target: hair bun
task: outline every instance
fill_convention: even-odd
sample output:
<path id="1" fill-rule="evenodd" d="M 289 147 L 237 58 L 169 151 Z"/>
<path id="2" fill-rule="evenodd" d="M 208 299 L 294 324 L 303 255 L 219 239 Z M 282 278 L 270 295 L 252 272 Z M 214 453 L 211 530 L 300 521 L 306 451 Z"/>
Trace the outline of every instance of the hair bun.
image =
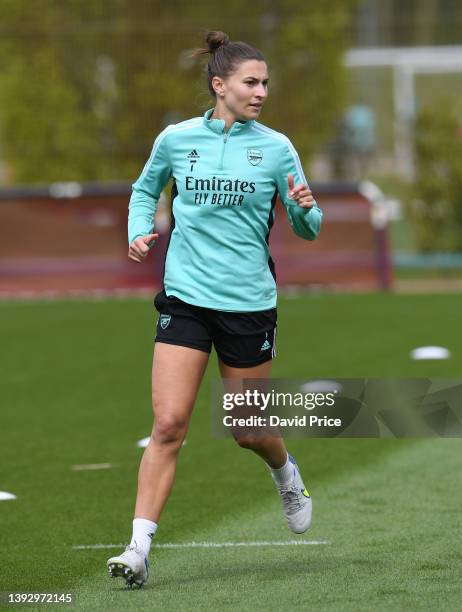
<path id="1" fill-rule="evenodd" d="M 221 31 L 209 31 L 206 37 L 206 41 L 208 48 L 209 53 L 214 53 L 221 47 L 229 43 L 229 39 L 228 35 Z"/>

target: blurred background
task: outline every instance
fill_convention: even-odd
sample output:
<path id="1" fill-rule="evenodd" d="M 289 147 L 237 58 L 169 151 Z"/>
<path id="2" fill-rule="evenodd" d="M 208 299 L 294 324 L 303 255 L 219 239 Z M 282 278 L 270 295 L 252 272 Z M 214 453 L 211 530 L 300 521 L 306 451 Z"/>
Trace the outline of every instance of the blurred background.
<path id="1" fill-rule="evenodd" d="M 161 266 L 149 262 L 137 267 L 126 260 L 126 212 L 131 187 L 150 153 L 154 138 L 165 126 L 201 114 L 213 105 L 207 91 L 202 63 L 191 58 L 191 50 L 202 45 L 206 29 L 220 29 L 263 50 L 270 68 L 270 98 L 259 120 L 293 139 L 315 194 L 325 213 L 325 226 L 320 239 L 309 245 L 292 237 L 281 209 L 271 240 L 281 286 L 338 289 L 390 289 L 409 291 L 457 290 L 462 287 L 462 5 L 455 0 L 258 0 L 252 3 L 236 0 L 217 7 L 213 1 L 101 0 L 97 2 L 45 0 L 1 0 L 0 13 L 0 296 L 107 290 L 145 290 L 160 282 Z M 159 207 L 156 223 L 162 235 L 156 248 L 156 262 L 162 261 L 169 230 L 169 185 Z"/>

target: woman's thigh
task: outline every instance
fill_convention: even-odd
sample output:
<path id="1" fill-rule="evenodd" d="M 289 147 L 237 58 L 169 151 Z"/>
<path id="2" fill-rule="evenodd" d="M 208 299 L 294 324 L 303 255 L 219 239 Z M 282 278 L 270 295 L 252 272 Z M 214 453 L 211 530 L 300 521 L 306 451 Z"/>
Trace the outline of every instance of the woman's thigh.
<path id="1" fill-rule="evenodd" d="M 187 347 L 157 342 L 154 349 L 152 372 L 152 391 L 153 409 L 156 419 L 168 419 L 176 421 L 188 421 L 191 414 L 204 373 L 208 362 L 209 354 L 203 351 Z"/>
<path id="2" fill-rule="evenodd" d="M 238 368 L 227 365 L 219 359 L 219 368 L 222 379 L 227 380 L 259 379 L 268 379 L 271 371 L 272 361 L 270 360 L 253 367 L 243 368 Z"/>

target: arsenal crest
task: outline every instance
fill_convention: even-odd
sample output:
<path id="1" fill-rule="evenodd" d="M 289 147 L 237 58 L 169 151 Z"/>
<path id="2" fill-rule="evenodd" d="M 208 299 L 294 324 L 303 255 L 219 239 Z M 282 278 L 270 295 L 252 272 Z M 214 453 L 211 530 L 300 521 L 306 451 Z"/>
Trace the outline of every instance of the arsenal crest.
<path id="1" fill-rule="evenodd" d="M 254 165 L 255 166 L 261 163 L 261 162 L 263 158 L 263 154 L 262 150 L 256 149 L 247 149 L 247 158 L 250 164 Z"/>

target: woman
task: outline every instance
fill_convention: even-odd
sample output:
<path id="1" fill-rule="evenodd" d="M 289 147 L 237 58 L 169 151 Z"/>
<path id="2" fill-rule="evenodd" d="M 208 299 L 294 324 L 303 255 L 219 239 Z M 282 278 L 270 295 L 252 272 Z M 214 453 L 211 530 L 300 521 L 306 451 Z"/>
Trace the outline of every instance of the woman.
<path id="1" fill-rule="evenodd" d="M 108 560 L 109 574 L 124 577 L 128 585 L 142 585 L 148 578 L 148 553 L 160 516 L 173 484 L 178 453 L 186 434 L 191 414 L 213 343 L 218 356 L 222 379 L 268 379 L 275 350 L 276 320 L 276 288 L 273 262 L 269 254 L 268 241 L 274 218 L 274 207 L 278 194 L 284 204 L 294 233 L 310 241 L 319 234 L 322 216 L 307 185 L 297 153 L 287 137 L 256 122 L 268 94 L 267 66 L 261 52 L 241 42 L 231 42 L 223 32 L 209 32 L 206 38 L 208 47 L 195 53 L 209 53 L 208 86 L 216 106 L 204 115 L 166 128 L 156 139 L 151 155 L 133 189 L 129 207 L 129 257 L 138 263 L 144 260 L 158 235 L 153 232 L 153 219 L 158 199 L 169 178 L 173 177 L 172 202 L 172 230 L 165 262 L 164 289 L 154 300 L 159 315 L 152 373 L 152 396 L 155 421 L 150 441 L 141 460 L 132 539 L 124 553 Z M 280 494 L 289 527 L 296 533 L 307 531 L 311 521 L 311 502 L 294 459 L 287 453 L 283 440 L 277 437 L 244 435 L 238 438 L 238 443 L 260 455 L 267 464 Z"/>

